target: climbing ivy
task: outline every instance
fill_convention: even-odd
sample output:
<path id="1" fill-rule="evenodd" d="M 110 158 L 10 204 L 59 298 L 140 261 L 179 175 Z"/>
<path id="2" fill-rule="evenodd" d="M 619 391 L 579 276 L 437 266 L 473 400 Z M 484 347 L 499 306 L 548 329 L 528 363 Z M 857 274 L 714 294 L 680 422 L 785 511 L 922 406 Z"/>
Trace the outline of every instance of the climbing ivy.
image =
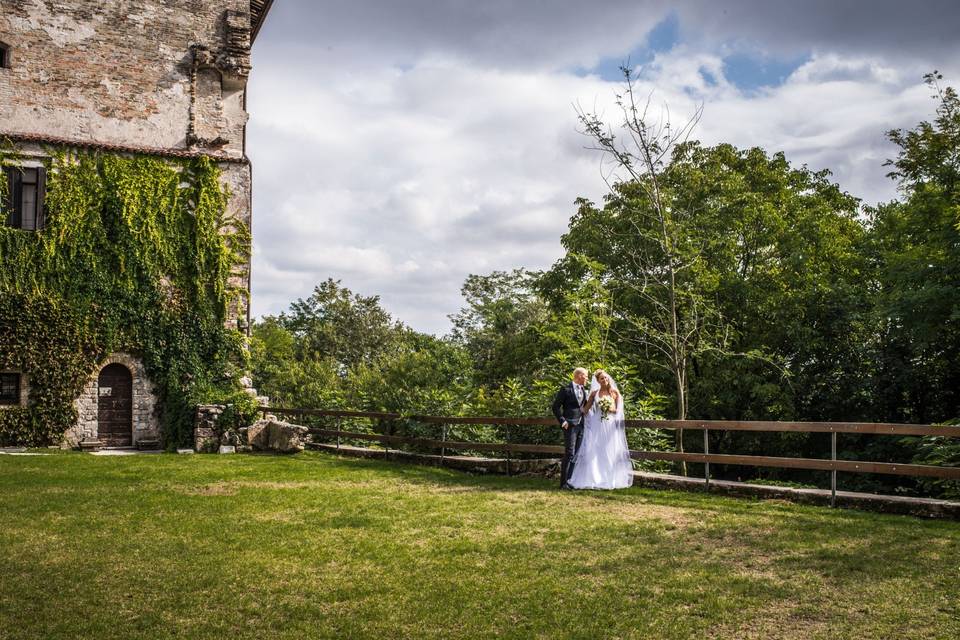
<path id="1" fill-rule="evenodd" d="M 0 226 L 0 369 L 19 369 L 29 375 L 30 401 L 28 407 L 0 409 L 0 444 L 41 445 L 56 442 L 77 419 L 74 402 L 99 363 L 111 352 L 127 351 L 140 357 L 159 394 L 161 429 L 167 447 L 189 443 L 195 404 L 207 402 L 226 402 L 244 397 L 237 381 L 247 366 L 246 338 L 237 330 L 225 328 L 227 308 L 243 291 L 231 285 L 230 274 L 249 257 L 250 236 L 245 224 L 225 214 L 229 191 L 221 185 L 219 167 L 207 158 L 170 161 L 153 157 L 70 150 L 47 150 L 46 228 L 36 233 Z M 15 165 L 20 161 L 9 142 L 0 149 L 0 164 Z"/>

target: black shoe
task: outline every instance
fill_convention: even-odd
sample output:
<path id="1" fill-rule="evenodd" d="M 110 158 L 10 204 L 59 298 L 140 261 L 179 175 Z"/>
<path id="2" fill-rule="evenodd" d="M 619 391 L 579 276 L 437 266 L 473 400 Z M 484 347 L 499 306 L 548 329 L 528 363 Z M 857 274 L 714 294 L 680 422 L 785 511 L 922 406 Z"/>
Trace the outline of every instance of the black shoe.
<path id="1" fill-rule="evenodd" d="M 561 491 L 562 490 L 573 490 L 573 488 L 570 484 L 566 483 L 565 483 L 560 486 Z"/>

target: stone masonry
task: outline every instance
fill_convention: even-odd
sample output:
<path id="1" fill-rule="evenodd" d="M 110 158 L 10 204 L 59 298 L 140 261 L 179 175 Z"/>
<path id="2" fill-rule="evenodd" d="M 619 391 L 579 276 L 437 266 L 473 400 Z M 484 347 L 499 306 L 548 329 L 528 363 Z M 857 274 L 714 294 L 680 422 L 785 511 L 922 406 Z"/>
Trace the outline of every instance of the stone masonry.
<path id="1" fill-rule="evenodd" d="M 243 131 L 248 117 L 242 104 L 249 69 L 250 4 L 249 0 L 126 0 L 122 2 L 102 2 L 98 0 L 4 0 L 0 21 L 0 40 L 10 48 L 10 64 L 0 80 L 0 100 L 3 110 L 2 125 L 5 133 L 37 134 L 78 141 L 135 146 L 166 150 L 205 147 L 201 141 L 220 140 L 208 148 L 238 160 L 243 156 Z M 192 127 L 197 140 L 187 140 Z"/>
<path id="2" fill-rule="evenodd" d="M 44 155 L 44 146 L 78 146 L 170 156 L 208 155 L 218 160 L 231 195 L 227 213 L 250 225 L 251 175 L 245 152 L 245 96 L 252 42 L 271 4 L 262 0 L 125 0 L 119 3 L 96 0 L 3 0 L 0 16 L 0 44 L 7 50 L 7 66 L 0 68 L 0 139 L 8 138 L 18 145 L 30 165 Z M 249 264 L 236 270 L 233 279 L 248 295 L 230 309 L 229 325 L 246 327 L 249 307 Z"/>
<path id="3" fill-rule="evenodd" d="M 0 73 L 0 139 L 15 143 L 27 166 L 38 166 L 51 148 L 88 148 L 124 153 L 144 153 L 162 157 L 208 156 L 217 162 L 230 193 L 227 215 L 249 226 L 251 222 L 251 172 L 245 149 L 246 87 L 251 68 L 250 51 L 273 0 L 127 0 L 112 2 L 97 0 L 3 0 L 0 9 L 0 46 L 4 53 Z M 80 417 L 77 425 L 65 434 L 66 445 L 97 439 L 97 380 L 100 369 L 115 361 L 127 367 L 133 376 L 133 443 L 160 439 L 154 391 L 138 359 L 128 354 L 116 354 L 96 368 L 76 404 Z M 227 326 L 244 330 L 249 326 L 250 262 L 234 270 L 230 283 L 245 292 L 228 310 Z"/>

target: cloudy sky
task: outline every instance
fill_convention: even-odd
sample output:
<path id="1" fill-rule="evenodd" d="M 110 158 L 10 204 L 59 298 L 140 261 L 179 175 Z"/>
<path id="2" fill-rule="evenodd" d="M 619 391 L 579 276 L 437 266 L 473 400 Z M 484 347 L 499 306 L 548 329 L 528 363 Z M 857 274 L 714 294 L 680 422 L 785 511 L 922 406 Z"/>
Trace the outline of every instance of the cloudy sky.
<path id="1" fill-rule="evenodd" d="M 578 103 L 615 117 L 611 98 L 620 85 L 619 65 L 628 58 L 656 102 L 669 105 L 675 123 L 701 101 L 705 112 L 694 136 L 708 144 L 727 142 L 785 152 L 792 163 L 830 169 L 843 188 L 870 203 L 894 198 L 896 192 L 881 163 L 894 153 L 883 132 L 930 118 L 934 106 L 921 75 L 938 68 L 954 86 L 960 84 L 960 1 L 788 0 L 698 2 L 531 0 L 277 0 L 257 40 L 249 96 L 248 151 L 254 166 L 254 240 L 253 313 L 276 314 L 330 276 L 362 294 L 378 294 L 389 312 L 416 329 L 441 334 L 449 330 L 447 316 L 461 308 L 460 286 L 467 275 L 517 267 L 547 268 L 562 254 L 559 242 L 580 195 L 599 201 L 605 190 L 596 153 L 585 149 L 573 105 Z"/>

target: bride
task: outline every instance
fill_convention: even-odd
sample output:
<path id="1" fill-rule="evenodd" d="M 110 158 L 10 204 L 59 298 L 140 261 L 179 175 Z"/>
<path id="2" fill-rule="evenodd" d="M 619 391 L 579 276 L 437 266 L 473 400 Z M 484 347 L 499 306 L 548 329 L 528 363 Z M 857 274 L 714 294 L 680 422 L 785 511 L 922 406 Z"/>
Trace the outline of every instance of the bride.
<path id="1" fill-rule="evenodd" d="M 568 484 L 577 489 L 614 489 L 630 487 L 633 483 L 632 464 L 626 439 L 623 400 L 616 384 L 606 372 L 599 368 L 591 381 L 591 391 L 584 404 L 585 424 L 583 439 L 576 455 L 576 463 Z"/>

